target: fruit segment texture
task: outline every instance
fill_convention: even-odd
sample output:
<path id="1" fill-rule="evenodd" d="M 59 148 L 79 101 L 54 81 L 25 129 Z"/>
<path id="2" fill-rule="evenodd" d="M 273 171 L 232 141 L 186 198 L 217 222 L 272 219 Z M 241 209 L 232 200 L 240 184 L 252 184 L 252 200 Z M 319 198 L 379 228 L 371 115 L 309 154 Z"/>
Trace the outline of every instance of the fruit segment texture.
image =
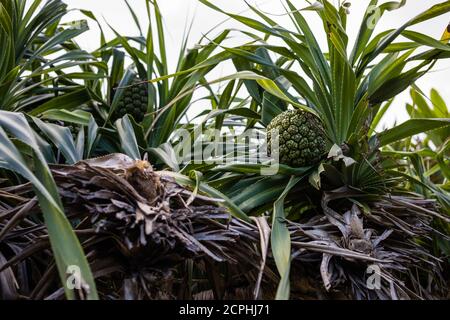
<path id="1" fill-rule="evenodd" d="M 128 87 L 123 90 L 123 94 L 118 104 L 116 116 L 120 118 L 127 114 L 132 115 L 135 121 L 140 122 L 144 119 L 145 114 L 147 110 L 148 102 L 148 92 L 145 83 L 139 82 L 135 82 L 132 86 Z"/>
<path id="2" fill-rule="evenodd" d="M 323 126 L 319 118 L 312 114 L 301 110 L 290 110 L 282 113 L 273 119 L 267 128 L 267 139 L 269 156 L 278 151 L 279 158 L 279 162 L 283 164 L 295 167 L 309 166 L 319 161 L 326 151 L 327 140 Z M 274 141 L 276 133 L 278 136 L 278 147 Z"/>

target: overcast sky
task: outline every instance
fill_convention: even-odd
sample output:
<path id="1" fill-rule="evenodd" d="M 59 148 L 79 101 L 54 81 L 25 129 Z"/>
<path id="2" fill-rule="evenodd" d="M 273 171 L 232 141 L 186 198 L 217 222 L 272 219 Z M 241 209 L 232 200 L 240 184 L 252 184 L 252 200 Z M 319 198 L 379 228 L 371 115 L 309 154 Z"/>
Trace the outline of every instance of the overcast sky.
<path id="1" fill-rule="evenodd" d="M 227 17 L 212 10 L 195 0 L 158 0 L 167 30 L 167 44 L 169 48 L 169 61 L 177 61 L 178 51 L 186 24 L 194 17 L 189 46 L 194 46 L 201 36 Z M 137 30 L 123 0 L 65 0 L 71 9 L 81 9 L 91 10 L 100 20 L 109 22 L 118 31 L 124 35 L 137 35 Z M 437 3 L 443 2 L 443 0 L 408 0 L 406 5 L 401 9 L 385 14 L 376 30 L 383 30 L 399 27 L 402 23 Z M 433 72 L 418 80 L 418 84 L 427 94 L 432 87 L 438 89 L 450 106 L 450 58 L 436 64 Z M 290 27 L 289 18 L 285 16 L 280 0 L 248 0 L 248 2 L 259 7 L 264 12 L 272 14 L 272 18 L 285 27 Z M 416 26 L 412 29 L 439 39 L 450 20 L 450 15 L 447 14 Z M 348 23 L 351 40 L 355 38 L 368 0 L 352 0 L 351 12 Z M 386 125 L 390 125 L 395 121 L 401 122 L 407 118 L 404 106 L 409 99 L 409 92 L 404 92 L 396 101 L 394 110 L 385 120 Z M 84 49 L 93 50 L 99 46 L 99 33 L 94 23 L 90 22 L 91 30 L 77 39 Z M 211 0 L 214 4 L 229 12 L 239 13 L 247 9 L 244 0 Z M 146 20 L 145 0 L 128 0 L 144 25 Z M 321 26 L 312 14 L 308 19 L 312 28 L 322 41 L 325 40 Z M 229 20 L 217 29 L 217 33 L 226 28 L 243 28 L 243 26 L 235 21 Z M 85 18 L 75 10 L 67 18 L 72 20 Z M 293 0 L 292 2 L 300 7 L 306 6 L 308 2 L 301 0 Z M 220 70 L 221 74 L 225 75 L 235 72 L 227 67 Z M 109 39 L 113 38 L 113 33 L 105 25 L 104 29 Z M 254 16 L 248 12 L 243 13 L 248 16 Z M 240 43 L 240 39 L 235 39 L 236 43 Z"/>

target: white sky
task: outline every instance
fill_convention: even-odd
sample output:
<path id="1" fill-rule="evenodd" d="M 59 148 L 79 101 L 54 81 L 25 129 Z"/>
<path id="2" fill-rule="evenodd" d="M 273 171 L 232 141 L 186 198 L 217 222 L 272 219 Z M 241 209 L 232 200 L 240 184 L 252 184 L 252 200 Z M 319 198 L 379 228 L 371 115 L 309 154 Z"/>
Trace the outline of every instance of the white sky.
<path id="1" fill-rule="evenodd" d="M 201 36 L 220 22 L 226 19 L 224 15 L 216 12 L 195 0 L 158 0 L 168 33 L 166 41 L 169 48 L 168 60 L 173 63 L 177 62 L 179 49 L 186 25 L 186 21 L 190 22 L 192 17 L 195 17 L 188 47 L 194 46 Z M 123 0 L 64 0 L 72 10 L 80 8 L 90 10 L 102 21 L 108 21 L 121 35 L 138 35 L 137 30 L 130 14 Z M 384 30 L 398 27 L 403 23 L 431 6 L 445 0 L 408 0 L 406 5 L 401 9 L 386 13 L 377 27 L 377 30 Z M 417 83 L 427 94 L 432 87 L 438 89 L 450 106 L 450 87 L 449 83 L 450 69 L 450 58 L 436 64 L 434 71 L 420 79 Z M 247 0 L 251 4 L 256 5 L 265 12 L 273 14 L 272 18 L 284 26 L 290 27 L 289 17 L 283 16 L 283 8 L 279 0 Z M 447 14 L 416 26 L 411 29 L 427 34 L 439 40 L 450 19 L 450 15 Z M 350 19 L 348 19 L 351 41 L 355 38 L 368 0 L 352 0 Z M 385 124 L 390 125 L 395 121 L 400 122 L 405 120 L 407 116 L 404 106 L 409 99 L 409 92 L 405 92 L 396 99 L 392 114 L 386 115 Z M 89 22 L 91 30 L 78 38 L 79 45 L 88 50 L 95 50 L 99 45 L 99 32 L 94 22 Z M 247 9 L 244 0 L 211 0 L 214 4 L 229 12 L 239 13 Z M 146 18 L 145 0 L 128 0 L 137 13 L 144 27 Z M 319 35 L 319 39 L 325 40 L 325 36 L 321 33 L 322 28 L 313 15 L 306 16 L 311 23 L 311 27 Z M 229 20 L 218 28 L 212 36 L 225 28 L 244 28 L 242 24 Z M 67 20 L 74 20 L 85 18 L 75 10 L 68 15 Z M 218 74 L 227 75 L 235 71 L 226 66 L 219 70 Z M 104 29 L 109 39 L 113 38 L 113 32 L 104 23 Z M 306 6 L 308 2 L 301 0 L 293 0 L 292 2 L 300 7 Z M 243 14 L 252 17 L 254 16 L 248 11 Z M 241 43 L 242 39 L 236 39 L 235 44 Z"/>

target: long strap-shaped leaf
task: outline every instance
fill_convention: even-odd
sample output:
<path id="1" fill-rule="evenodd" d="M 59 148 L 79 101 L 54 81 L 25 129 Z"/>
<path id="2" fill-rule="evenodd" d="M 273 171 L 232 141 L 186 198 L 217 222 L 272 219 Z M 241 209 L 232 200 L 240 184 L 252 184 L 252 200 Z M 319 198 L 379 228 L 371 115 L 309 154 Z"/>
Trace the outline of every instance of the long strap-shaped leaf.
<path id="1" fill-rule="evenodd" d="M 122 148 L 125 154 L 136 160 L 141 158 L 137 141 L 132 124 L 127 114 L 124 118 L 119 119 L 115 122 L 119 136 Z"/>
<path id="2" fill-rule="evenodd" d="M 398 37 L 403 31 L 409 27 L 425 21 L 429 20 L 433 18 L 444 14 L 450 11 L 450 1 L 445 1 L 431 7 L 417 16 L 413 18 L 407 22 L 399 28 L 392 32 L 380 42 L 374 50 L 368 54 L 362 62 L 358 70 L 362 70 L 372 61 Z M 414 38 L 417 38 L 417 34 L 418 33 L 414 34 Z"/>
<path id="3" fill-rule="evenodd" d="M 301 177 L 292 177 L 281 195 L 274 204 L 274 208 L 272 224 L 271 245 L 272 253 L 279 273 L 281 278 L 276 295 L 276 300 L 285 300 L 289 299 L 290 289 L 289 277 L 291 260 L 291 240 L 288 228 L 285 223 L 284 201 L 289 192 L 301 179 Z"/>
<path id="4" fill-rule="evenodd" d="M 383 146 L 391 143 L 417 134 L 444 127 L 450 126 L 450 119 L 429 119 L 426 118 L 422 119 L 412 119 L 405 122 L 404 123 L 393 128 L 382 132 L 376 136 L 379 142 L 380 146 Z"/>
<path id="5" fill-rule="evenodd" d="M 38 198 L 44 217 L 54 255 L 61 281 L 68 299 L 75 299 L 73 288 L 69 288 L 67 284 L 69 267 L 80 269 L 80 274 L 74 275 L 82 287 L 86 299 L 98 299 L 94 278 L 82 248 L 66 216 L 54 181 L 48 166 L 36 140 L 35 135 L 25 118 L 23 114 L 0 111 L 0 160 L 0 166 L 15 172 L 31 182 Z M 13 136 L 30 146 L 33 151 L 33 162 L 35 173 L 29 168 L 18 150 L 6 134 L 5 129 Z"/>

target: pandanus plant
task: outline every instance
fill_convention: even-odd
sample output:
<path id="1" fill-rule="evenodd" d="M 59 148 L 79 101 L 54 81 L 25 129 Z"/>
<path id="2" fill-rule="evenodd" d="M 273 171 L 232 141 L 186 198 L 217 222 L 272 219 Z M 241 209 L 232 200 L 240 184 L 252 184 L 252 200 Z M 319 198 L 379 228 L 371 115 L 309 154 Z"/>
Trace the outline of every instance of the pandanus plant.
<path id="1" fill-rule="evenodd" d="M 217 187 L 249 215 L 270 213 L 272 221 L 272 251 L 281 277 L 277 298 L 289 298 L 289 272 L 308 249 L 322 254 L 315 257 L 320 268 L 322 279 L 327 290 L 343 281 L 349 281 L 353 297 L 426 297 L 416 290 L 422 287 L 419 277 L 412 275 L 417 271 L 413 256 L 417 253 L 423 265 L 432 264 L 431 278 L 436 279 L 436 288 L 440 288 L 439 258 L 427 258 L 425 252 L 431 252 L 432 244 L 425 234 L 433 231 L 432 220 L 450 221 L 448 216 L 442 215 L 433 200 L 421 200 L 417 194 L 411 193 L 399 182 L 404 173 L 386 167 L 386 157 L 379 152 L 382 147 L 419 133 L 450 126 L 450 120 L 443 118 L 415 118 L 378 133 L 376 129 L 382 115 L 392 106 L 392 100 L 430 70 L 438 59 L 449 58 L 450 47 L 445 39 L 439 40 L 408 29 L 450 11 L 450 3 L 446 1 L 435 5 L 409 20 L 397 29 L 375 33 L 375 28 L 384 13 L 401 8 L 407 1 L 379 3 L 375 0 L 369 2 L 355 42 L 351 45 L 347 31 L 348 1 L 336 6 L 325 0 L 303 8 L 296 7 L 290 0 L 285 1 L 286 15 L 292 19 L 293 30 L 283 27 L 264 12 L 250 5 L 248 9 L 258 16 L 258 20 L 224 11 L 207 0 L 200 0 L 203 4 L 226 15 L 258 33 L 244 32 L 252 37 L 252 42 L 233 48 L 223 46 L 222 60 L 232 60 L 251 97 L 250 108 L 261 116 L 258 122 L 248 118 L 247 127 L 265 127 L 279 114 L 288 109 L 289 105 L 313 114 L 321 120 L 329 141 L 328 150 L 320 162 L 299 168 L 281 168 L 277 175 L 270 177 L 260 175 L 258 170 L 266 164 L 236 164 L 218 167 L 204 172 L 211 184 Z M 369 257 L 381 259 L 376 263 L 388 274 L 384 280 L 393 289 L 371 292 L 364 284 L 364 267 L 346 264 L 353 259 L 342 259 L 339 249 L 365 253 Z M 321 20 L 327 48 L 323 49 L 319 44 L 317 30 L 313 30 L 305 17 L 306 12 L 317 14 Z M 402 266 L 388 266 L 388 255 L 403 257 L 405 262 Z M 298 243 L 296 230 L 308 238 L 309 243 Z M 349 244 L 356 239 L 367 244 L 366 249 Z M 383 240 L 390 253 L 381 254 L 378 248 Z M 417 228 L 412 221 L 420 221 L 424 228 Z M 327 221 L 332 227 L 322 227 L 322 221 Z M 285 223 L 286 218 L 297 223 Z M 397 41 L 401 36 L 408 41 Z M 368 258 L 362 265 L 370 264 Z M 308 233 L 310 227 L 315 231 Z"/>
<path id="2" fill-rule="evenodd" d="M 432 184 L 425 184 L 410 171 L 392 165 L 392 154 L 401 155 L 392 143 L 432 129 L 447 130 L 449 119 L 415 118 L 378 134 L 376 125 L 392 105 L 392 99 L 426 73 L 437 60 L 450 57 L 448 43 L 407 29 L 414 25 L 450 11 L 450 2 L 443 2 L 411 19 L 398 29 L 374 34 L 374 28 L 384 13 L 401 7 L 405 2 L 369 3 L 355 44 L 351 47 L 346 33 L 348 2 L 335 6 L 323 0 L 305 8 L 298 8 L 286 0 L 286 15 L 292 18 L 293 31 L 283 27 L 263 12 L 249 5 L 259 20 L 225 12 L 206 0 L 199 1 L 261 33 L 244 32 L 254 41 L 234 48 L 223 46 L 231 30 L 225 30 L 212 41 L 186 52 L 183 44 L 176 73 L 169 74 L 162 21 L 157 1 L 147 0 L 147 9 L 150 22 L 145 37 L 135 13 L 131 10 L 140 31 L 139 37 L 122 37 L 116 31 L 116 38 L 108 43 L 102 33 L 102 46 L 92 54 L 97 60 L 76 76 L 85 80 L 82 90 L 63 95 L 30 111 L 29 115 L 0 111 L 0 166 L 6 169 L 9 185 L 1 189 L 0 225 L 1 294 L 14 298 L 61 298 L 64 285 L 66 298 L 163 298 L 171 289 L 185 297 L 194 297 L 194 291 L 206 296 L 212 290 L 216 298 L 225 298 L 226 286 L 237 285 L 254 288 L 252 298 L 329 297 L 366 299 L 427 298 L 442 297 L 446 292 L 439 252 L 433 250 L 432 236 L 449 237 L 435 228 L 436 223 L 448 223 L 449 219 L 435 200 L 404 183 L 405 178 L 414 186 L 436 190 Z M 313 163 L 298 168 L 281 164 L 276 175 L 260 175 L 269 164 L 239 163 L 248 152 L 240 143 L 231 153 L 235 164 L 222 166 L 209 163 L 184 162 L 181 168 L 171 155 L 185 143 L 173 132 L 180 127 L 194 133 L 195 125 L 181 121 L 192 105 L 192 94 L 198 86 L 208 87 L 211 109 L 199 114 L 205 116 L 202 125 L 221 130 L 237 141 L 239 128 L 263 130 L 291 106 L 304 112 L 323 128 L 327 151 Z M 146 85 L 147 109 L 143 119 L 137 119 L 133 107 L 123 109 L 128 95 L 139 94 L 141 85 Z M 316 13 L 322 21 L 328 49 L 322 50 L 304 15 L 307 10 Z M 227 60 L 232 61 L 238 72 L 215 81 L 206 81 L 206 73 Z M 72 290 L 66 285 L 68 267 L 75 265 L 81 267 L 80 289 Z M 149 163 L 139 160 L 146 151 L 153 154 L 173 171 L 154 172 Z M 368 269 L 378 271 L 380 290 L 369 289 L 365 276 Z M 74 140 L 69 128 L 50 123 L 46 119 L 82 125 Z M 169 270 L 174 261 L 186 277 L 177 278 L 154 269 Z M 86 158 L 120 150 L 130 156 L 116 155 L 79 162 Z M 219 95 L 209 86 L 220 81 L 229 81 Z M 2 30 L 8 29 L 7 16 L 2 8 Z M 234 218 L 212 202 L 222 201 Z M 210 282 L 200 281 L 192 284 L 193 276 L 199 274 Z M 180 187 L 172 179 L 181 184 L 192 186 L 192 192 Z M 126 69 L 126 55 L 130 56 L 133 64 Z M 96 20 L 92 12 L 82 11 L 88 18 Z M 72 41 L 68 48 L 77 52 L 78 48 Z M 240 98 L 244 86 L 249 97 Z M 156 291 L 147 284 L 154 284 L 163 289 Z M 449 196 L 441 187 L 442 200 Z M 206 193 L 216 199 L 204 198 L 200 193 Z M 402 35 L 408 42 L 395 42 Z M 274 281 L 279 285 L 275 292 L 271 285 Z M 254 245 L 261 238 L 261 249 Z M 278 270 L 278 276 L 271 271 L 273 266 Z M 65 167 L 51 163 L 69 163 Z M 266 249 L 271 236 L 271 250 Z M 24 184 L 20 176 L 31 182 Z M 221 46 L 222 52 L 212 55 Z"/>
<path id="3" fill-rule="evenodd" d="M 164 26 L 162 14 L 157 1 L 145 0 L 147 19 L 140 21 L 131 4 L 125 1 L 138 32 L 136 36 L 122 35 L 111 25 L 107 23 L 115 35 L 114 39 L 107 41 L 103 33 L 103 28 L 92 12 L 81 10 L 85 15 L 100 25 L 101 35 L 101 46 L 91 54 L 109 67 L 100 71 L 102 78 L 90 83 L 88 89 L 92 98 L 90 110 L 100 128 L 99 153 L 123 151 L 135 158 L 140 158 L 147 152 L 155 163 L 158 158 L 158 151 L 153 150 L 168 143 L 176 130 L 186 125 L 187 113 L 193 103 L 194 88 L 201 83 L 206 83 L 205 77 L 213 67 L 206 68 L 195 72 L 189 72 L 191 68 L 209 58 L 227 36 L 229 32 L 225 31 L 210 41 L 205 37 L 193 48 L 187 48 L 190 29 L 188 24 L 180 46 L 178 60 L 174 62 L 168 59 L 168 47 L 166 43 L 167 30 Z M 147 80 L 156 78 L 165 78 L 156 84 Z M 137 149 L 132 150 L 126 145 L 133 145 L 137 143 Z M 180 74 L 173 77 L 167 77 L 174 71 Z M 77 123 L 86 127 L 86 121 Z"/>
<path id="4" fill-rule="evenodd" d="M 48 1 L 44 3 L 40 0 L 31 1 L 21 0 L 5 0 L 0 2 L 0 41 L 2 45 L 2 55 L 0 61 L 0 109 L 11 111 L 22 111 L 56 120 L 63 116 L 64 112 L 47 112 L 55 107 L 64 104 L 68 107 L 75 104 L 81 105 L 89 100 L 89 95 L 79 82 L 97 78 L 94 66 L 94 57 L 85 51 L 80 49 L 74 41 L 74 38 L 88 30 L 88 26 L 84 20 L 62 24 L 61 19 L 67 12 L 67 5 L 61 1 L 57 0 Z M 98 64 L 95 66 L 100 68 L 103 66 Z"/>
<path id="5" fill-rule="evenodd" d="M 47 163 L 56 161 L 51 146 L 29 124 L 33 116 L 37 116 L 55 121 L 60 120 L 64 116 L 64 111 L 47 113 L 54 105 L 60 105 L 83 104 L 76 98 L 87 92 L 76 80 L 89 78 L 89 72 L 93 57 L 76 46 L 73 38 L 87 30 L 86 24 L 82 20 L 65 25 L 61 24 L 61 19 L 67 12 L 67 5 L 58 0 L 47 1 L 3 0 L 0 3 L 0 40 L 2 51 L 0 59 L 0 110 L 1 115 L 0 134 L 0 162 L 2 182 L 11 185 L 19 181 L 23 178 L 31 182 L 34 194 L 32 204 L 38 201 L 44 212 L 42 220 L 48 231 L 47 241 L 53 250 L 56 267 L 61 283 L 65 283 L 67 277 L 66 270 L 71 265 L 78 265 L 82 273 L 81 281 L 85 290 L 82 294 L 82 298 L 93 299 L 98 297 L 90 268 L 79 242 L 66 216 Z M 2 274 L 2 297 L 7 298 L 16 285 L 15 278 L 8 271 Z M 41 131 L 53 138 L 59 135 L 60 139 L 58 145 L 65 145 L 71 138 L 69 131 L 56 131 L 50 126 Z M 3 265 L 9 255 L 18 248 L 13 244 L 1 241 L 1 259 Z M 76 292 L 66 287 L 66 296 L 70 299 L 77 297 Z M 37 127 L 43 122 L 35 117 Z M 74 67 L 81 67 L 81 72 L 73 71 Z M 66 154 L 66 159 L 72 160 L 71 156 Z M 2 209 L 9 206 L 2 203 Z M 2 224 L 2 232 L 6 225 Z"/>
<path id="6" fill-rule="evenodd" d="M 192 95 L 178 96 L 183 87 L 192 90 L 208 71 L 203 70 L 192 76 L 182 76 L 155 86 L 144 83 L 148 94 L 145 119 L 133 119 L 132 115 L 117 114 L 116 110 L 128 88 L 133 82 L 167 74 L 168 68 L 162 19 L 157 2 L 146 1 L 149 18 L 149 26 L 145 37 L 137 20 L 140 37 L 123 37 L 118 34 L 114 40 L 107 42 L 102 31 L 101 38 L 102 46 L 91 55 L 79 48 L 72 38 L 86 30 L 86 24 L 74 22 L 67 31 L 60 22 L 66 11 L 66 5 L 58 1 L 49 1 L 38 11 L 41 1 L 35 0 L 28 8 L 26 1 L 1 1 L 1 45 L 9 51 L 2 62 L 4 74 L 1 93 L 2 105 L 0 127 L 0 152 L 1 182 L 6 184 L 7 196 L 1 201 L 2 218 L 0 222 L 0 296 L 5 299 L 42 298 L 49 294 L 48 284 L 52 282 L 53 298 L 60 298 L 64 292 L 67 299 L 95 299 L 99 297 L 90 259 L 85 254 L 88 250 L 83 239 L 78 238 L 80 221 L 90 217 L 72 219 L 51 166 L 55 164 L 73 165 L 85 159 L 123 150 L 136 160 L 152 148 L 167 141 L 191 104 Z M 225 32 L 212 42 L 188 52 L 183 43 L 177 69 L 183 70 L 207 58 L 229 32 Z M 196 191 L 180 201 L 181 205 L 195 201 L 200 197 Z M 12 234 L 33 223 L 37 232 Z M 192 238 L 192 242 L 204 249 L 216 259 L 223 260 Z M 63 69 L 81 66 L 82 72 L 66 73 Z M 213 213 L 222 222 L 225 212 L 220 208 Z M 45 56 L 67 50 L 61 56 L 50 60 Z M 68 279 L 75 280 L 81 287 L 66 286 Z M 27 192 L 13 187 L 26 181 Z M 81 10 L 89 18 L 98 22 L 91 11 Z M 126 54 L 132 57 L 132 65 L 126 65 Z M 78 268 L 79 274 L 70 274 L 74 267 Z M 166 108 L 166 103 L 175 106 L 177 110 Z M 155 38 L 159 43 L 159 50 L 155 50 Z M 23 205 L 22 210 L 16 211 L 11 209 Z M 22 47 L 24 52 L 12 52 Z M 84 80 L 82 85 L 73 80 Z M 230 234 L 231 243 L 236 234 Z M 199 214 L 207 213 L 202 207 Z M 129 5 L 132 16 L 137 17 Z M 96 203 L 101 198 L 89 200 Z M 87 170 L 81 165 L 80 172 Z M 31 198 L 19 196 L 29 194 Z M 151 18 L 151 8 L 155 14 Z M 122 179 L 120 185 L 127 184 Z M 224 237 L 218 234 L 219 241 Z"/>

